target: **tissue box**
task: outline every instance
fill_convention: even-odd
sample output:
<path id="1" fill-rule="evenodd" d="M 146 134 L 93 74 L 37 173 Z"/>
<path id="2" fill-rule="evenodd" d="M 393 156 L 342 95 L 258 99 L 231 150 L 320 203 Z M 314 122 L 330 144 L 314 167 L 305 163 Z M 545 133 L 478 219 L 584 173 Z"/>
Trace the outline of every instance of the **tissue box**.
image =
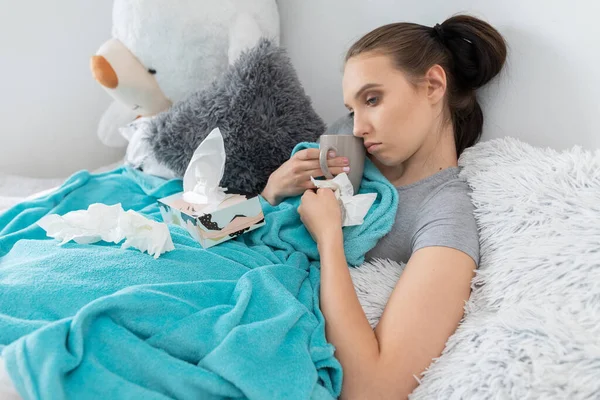
<path id="1" fill-rule="evenodd" d="M 158 200 L 160 210 L 165 223 L 178 225 L 186 229 L 194 239 L 198 241 L 203 248 L 208 248 L 265 225 L 263 212 L 258 196 L 251 197 L 241 194 L 229 194 L 218 206 L 210 205 L 198 205 L 186 202 L 183 198 L 183 193 L 178 193 Z"/>

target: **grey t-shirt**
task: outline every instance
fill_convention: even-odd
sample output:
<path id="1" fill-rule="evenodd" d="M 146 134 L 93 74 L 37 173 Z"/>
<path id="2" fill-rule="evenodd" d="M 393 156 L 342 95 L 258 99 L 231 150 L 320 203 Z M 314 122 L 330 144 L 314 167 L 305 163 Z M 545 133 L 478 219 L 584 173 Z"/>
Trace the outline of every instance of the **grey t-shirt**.
<path id="1" fill-rule="evenodd" d="M 452 167 L 443 170 L 425 179 L 408 185 L 397 187 L 399 198 L 399 205 L 393 229 L 366 255 L 366 260 L 374 258 L 388 258 L 398 262 L 407 262 L 412 254 L 419 249 L 430 246 L 442 246 L 457 249 L 469 255 L 478 266 L 479 260 L 479 239 L 477 227 L 469 194 L 469 187 L 465 180 L 459 178 L 459 167 Z"/>

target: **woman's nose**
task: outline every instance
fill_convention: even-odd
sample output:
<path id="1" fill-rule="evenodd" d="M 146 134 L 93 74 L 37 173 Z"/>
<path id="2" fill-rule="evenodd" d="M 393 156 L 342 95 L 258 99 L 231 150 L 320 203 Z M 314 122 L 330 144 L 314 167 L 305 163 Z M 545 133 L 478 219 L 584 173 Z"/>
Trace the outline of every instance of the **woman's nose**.
<path id="1" fill-rule="evenodd" d="M 356 115 L 356 113 L 355 112 L 353 119 L 353 135 L 357 137 L 363 138 L 367 133 L 368 135 L 368 128 L 367 130 L 368 125 L 365 120 L 361 117 Z"/>

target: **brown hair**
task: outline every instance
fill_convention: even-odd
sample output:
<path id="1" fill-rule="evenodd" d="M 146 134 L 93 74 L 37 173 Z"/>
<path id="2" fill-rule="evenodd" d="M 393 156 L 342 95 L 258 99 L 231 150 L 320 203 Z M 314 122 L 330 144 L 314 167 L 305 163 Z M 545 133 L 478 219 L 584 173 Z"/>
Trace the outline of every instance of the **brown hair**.
<path id="1" fill-rule="evenodd" d="M 397 67 L 414 80 L 418 80 L 434 65 L 438 64 L 444 69 L 447 76 L 447 92 L 445 100 L 449 111 L 449 116 L 453 125 L 457 156 L 461 154 L 464 149 L 475 144 L 480 139 L 483 123 L 483 114 L 474 91 L 484 85 L 497 75 L 503 67 L 507 53 L 506 44 L 500 33 L 486 22 L 471 16 L 459 15 L 450 18 L 433 28 L 413 23 L 393 23 L 378 28 L 365 35 L 348 50 L 345 61 L 361 53 L 373 51 L 392 56 Z"/>

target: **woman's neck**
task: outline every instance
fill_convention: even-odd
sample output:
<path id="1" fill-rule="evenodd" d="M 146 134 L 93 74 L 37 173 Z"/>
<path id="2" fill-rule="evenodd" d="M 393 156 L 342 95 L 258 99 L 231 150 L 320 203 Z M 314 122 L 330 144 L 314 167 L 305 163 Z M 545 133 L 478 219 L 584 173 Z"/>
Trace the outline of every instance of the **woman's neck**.
<path id="1" fill-rule="evenodd" d="M 442 130 L 441 135 L 429 135 L 427 139 L 423 144 L 412 156 L 400 165 L 396 166 L 383 166 L 376 163 L 385 177 L 395 186 L 402 186 L 417 182 L 430 176 L 444 169 L 457 166 L 458 162 L 452 126 L 451 125 Z"/>

